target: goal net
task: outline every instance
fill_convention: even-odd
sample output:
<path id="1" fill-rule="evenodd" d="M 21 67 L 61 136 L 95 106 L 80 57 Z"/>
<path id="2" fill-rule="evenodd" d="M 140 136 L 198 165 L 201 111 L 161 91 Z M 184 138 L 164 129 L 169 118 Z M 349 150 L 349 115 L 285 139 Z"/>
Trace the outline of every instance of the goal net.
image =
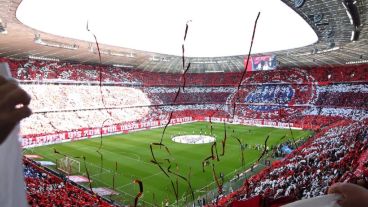
<path id="1" fill-rule="evenodd" d="M 74 174 L 78 174 L 80 171 L 80 161 L 73 159 L 69 157 L 64 157 L 59 159 L 58 158 L 56 165 L 57 163 L 57 169 L 58 169 L 63 172 L 67 174 L 68 175 Z"/>

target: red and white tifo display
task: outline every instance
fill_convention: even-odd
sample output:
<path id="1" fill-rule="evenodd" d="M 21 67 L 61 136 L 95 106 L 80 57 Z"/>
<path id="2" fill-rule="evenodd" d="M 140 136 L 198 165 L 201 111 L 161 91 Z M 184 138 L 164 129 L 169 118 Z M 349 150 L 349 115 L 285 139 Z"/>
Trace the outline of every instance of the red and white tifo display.
<path id="1" fill-rule="evenodd" d="M 142 72 L 138 70 L 124 70 L 120 68 L 64 63 L 53 63 L 41 61 L 0 59 L 9 62 L 13 74 L 19 81 L 21 85 L 32 97 L 31 107 L 34 112 L 32 116 L 22 122 L 23 147 L 32 146 L 116 133 L 125 133 L 131 130 L 162 126 L 167 123 L 172 111 L 172 124 L 191 121 L 209 121 L 208 117 L 244 124 L 268 125 L 280 127 L 289 127 L 317 129 L 341 119 L 360 121 L 364 120 L 368 117 L 367 108 L 368 73 L 366 65 L 331 68 L 293 69 L 281 69 L 266 71 L 247 72 L 238 90 L 239 79 L 242 73 L 218 73 L 202 74 L 190 73 L 186 75 L 186 87 L 176 96 L 183 82 L 181 75 L 164 73 Z M 99 77 L 101 71 L 102 88 L 100 86 Z"/>
<path id="2" fill-rule="evenodd" d="M 33 115 L 21 123 L 22 147 L 30 147 L 96 137 L 109 134 L 126 133 L 133 131 L 197 121 L 226 122 L 248 125 L 311 129 L 317 132 L 308 141 L 281 160 L 275 162 L 257 174 L 245 180 L 242 186 L 228 195 L 224 195 L 213 205 L 222 206 L 251 205 L 265 199 L 271 204 L 278 206 L 298 199 L 316 197 L 327 193 L 327 187 L 336 182 L 352 182 L 358 178 L 367 177 L 368 149 L 368 65 L 353 65 L 330 68 L 306 68 L 280 69 L 265 71 L 249 71 L 241 82 L 242 72 L 200 74 L 188 73 L 185 77 L 185 86 L 183 90 L 183 78 L 181 74 L 158 73 L 135 70 L 126 70 L 114 67 L 28 60 L 15 60 L 0 58 L 2 62 L 8 62 L 12 70 L 12 75 L 17 78 L 21 85 L 32 97 L 32 105 Z M 31 177 L 27 179 L 30 199 L 35 202 L 39 196 L 42 203 L 46 198 L 34 186 L 41 184 L 47 186 L 56 184 L 61 186 L 63 196 L 69 190 L 86 201 L 86 206 L 92 202 L 100 202 L 101 207 L 105 205 L 104 201 L 98 201 L 86 193 L 79 194 L 80 189 L 65 183 L 50 175 L 42 178 L 33 178 L 34 172 L 30 172 Z M 182 141 L 197 144 L 197 137 L 187 138 Z M 50 193 L 47 198 L 56 199 L 59 195 Z M 96 192 L 107 193 L 102 189 L 96 189 Z M 36 168 L 36 174 L 44 172 Z M 72 205 L 81 205 L 71 200 Z M 35 169 L 30 162 L 30 169 Z"/>

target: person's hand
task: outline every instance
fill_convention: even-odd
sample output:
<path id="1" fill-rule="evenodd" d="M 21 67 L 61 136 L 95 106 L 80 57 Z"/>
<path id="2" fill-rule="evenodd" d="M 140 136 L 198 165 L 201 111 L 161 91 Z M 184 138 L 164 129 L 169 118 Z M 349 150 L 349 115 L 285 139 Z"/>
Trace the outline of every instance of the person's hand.
<path id="1" fill-rule="evenodd" d="M 14 81 L 7 80 L 0 75 L 0 144 L 2 144 L 5 140 L 16 124 L 22 119 L 31 115 L 31 111 L 28 106 L 31 99 L 29 95 L 17 85 Z"/>
<path id="2" fill-rule="evenodd" d="M 338 202 L 339 205 L 343 207 L 368 207 L 368 190 L 358 185 L 349 183 L 336 183 L 329 188 L 328 191 L 329 194 L 340 194 L 342 197 Z"/>

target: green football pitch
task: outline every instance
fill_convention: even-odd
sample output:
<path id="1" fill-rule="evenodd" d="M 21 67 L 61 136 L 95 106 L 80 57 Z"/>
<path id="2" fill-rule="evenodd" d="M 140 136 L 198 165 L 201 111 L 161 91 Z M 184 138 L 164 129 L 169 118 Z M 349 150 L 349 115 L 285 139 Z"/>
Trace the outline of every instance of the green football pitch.
<path id="1" fill-rule="evenodd" d="M 224 155 L 221 156 L 223 148 L 221 142 L 224 138 L 224 124 L 213 123 L 212 133 L 216 140 L 219 161 L 210 159 L 203 171 L 202 161 L 212 155 L 211 150 L 212 143 L 204 144 L 185 144 L 173 142 L 171 138 L 176 135 L 191 134 L 211 134 L 211 123 L 203 122 L 192 123 L 172 126 L 167 127 L 162 143 L 168 148 L 170 153 L 166 151 L 165 147 L 153 146 L 153 150 L 157 163 L 154 164 L 150 144 L 160 142 L 163 128 L 154 129 L 104 137 L 45 146 L 25 150 L 24 154 L 36 154 L 42 156 L 42 160 L 55 162 L 65 155 L 80 161 L 80 175 L 87 176 L 86 168 L 88 172 L 92 187 L 105 187 L 116 190 L 119 194 L 109 197 L 121 204 L 132 205 L 135 197 L 139 191 L 139 186 L 132 182 L 136 179 L 143 181 L 143 195 L 140 199 L 140 204 L 147 206 L 161 206 L 161 202 L 167 200 L 171 203 L 175 203 L 178 197 L 180 203 L 191 201 L 193 191 L 196 199 L 208 190 L 216 189 L 214 170 L 220 183 L 220 172 L 223 176 L 226 183 L 239 173 L 247 169 L 258 160 L 262 153 L 262 149 L 253 149 L 257 144 L 263 146 L 268 135 L 267 147 L 271 147 L 288 140 L 296 140 L 307 137 L 312 133 L 308 131 L 294 130 L 263 127 L 246 126 L 226 124 L 227 138 Z M 241 154 L 242 153 L 239 141 L 249 146 L 244 149 L 244 165 L 242 165 Z M 192 191 L 190 189 L 187 181 L 190 181 Z M 156 164 L 161 164 L 163 171 Z M 85 186 L 89 188 L 89 184 L 86 182 Z M 171 164 L 170 172 L 167 170 Z M 85 161 L 81 158 L 85 156 Z"/>

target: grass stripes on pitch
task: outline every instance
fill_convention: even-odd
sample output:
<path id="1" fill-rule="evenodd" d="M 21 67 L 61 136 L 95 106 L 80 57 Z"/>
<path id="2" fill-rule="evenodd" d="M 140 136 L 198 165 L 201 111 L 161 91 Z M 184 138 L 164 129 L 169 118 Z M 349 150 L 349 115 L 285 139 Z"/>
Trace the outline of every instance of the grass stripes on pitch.
<path id="1" fill-rule="evenodd" d="M 63 156 L 54 153 L 54 149 L 72 157 L 86 157 L 86 164 L 92 180 L 92 187 L 107 187 L 112 188 L 113 176 L 115 172 L 115 163 L 118 162 L 118 170 L 115 178 L 115 188 L 121 195 L 111 197 L 121 203 L 132 204 L 138 191 L 138 185 L 132 183 L 134 179 L 142 179 L 144 186 L 144 195 L 141 199 L 148 205 L 156 203 L 161 206 L 161 201 L 167 199 L 173 204 L 175 198 L 170 181 L 158 167 L 150 162 L 152 158 L 149 145 L 154 142 L 159 142 L 164 129 L 161 128 L 125 134 L 102 137 L 102 147 L 100 151 L 103 158 L 101 163 L 101 156 L 95 151 L 99 149 L 101 139 L 97 138 L 47 146 L 30 149 L 36 154 L 43 156 L 45 160 L 55 161 Z M 170 149 L 171 157 L 165 150 L 155 147 L 155 155 L 167 169 L 168 165 L 163 159 L 170 159 L 172 164 L 171 170 L 187 177 L 191 168 L 191 180 L 192 186 L 196 192 L 214 182 L 211 166 L 206 167 L 205 172 L 202 172 L 202 160 L 211 155 L 211 144 L 192 145 L 188 144 L 181 144 L 171 141 L 171 136 L 179 134 L 189 134 L 210 133 L 210 123 L 198 122 L 167 127 L 163 143 Z M 227 141 L 225 151 L 225 156 L 220 157 L 220 162 L 214 161 L 217 174 L 223 173 L 227 180 L 231 179 L 236 173 L 249 167 L 260 156 L 261 152 L 253 149 L 246 149 L 244 153 L 246 166 L 241 167 L 241 160 L 240 147 L 234 136 L 238 137 L 244 143 L 249 145 L 264 144 L 265 139 L 269 134 L 268 147 L 280 143 L 280 138 L 286 135 L 285 141 L 291 138 L 290 129 L 282 129 L 234 125 L 227 124 Z M 224 137 L 224 124 L 213 123 L 213 133 L 217 140 L 218 153 L 221 154 L 222 150 L 221 141 Z M 188 185 L 179 178 L 179 198 L 184 199 L 183 195 L 188 193 Z M 293 130 L 293 135 L 295 139 L 303 138 L 309 136 L 311 132 Z M 84 174 L 84 161 L 80 158 L 81 164 L 81 174 Z M 172 180 L 176 183 L 176 178 L 172 175 Z M 199 191 L 195 196 L 200 196 Z"/>

